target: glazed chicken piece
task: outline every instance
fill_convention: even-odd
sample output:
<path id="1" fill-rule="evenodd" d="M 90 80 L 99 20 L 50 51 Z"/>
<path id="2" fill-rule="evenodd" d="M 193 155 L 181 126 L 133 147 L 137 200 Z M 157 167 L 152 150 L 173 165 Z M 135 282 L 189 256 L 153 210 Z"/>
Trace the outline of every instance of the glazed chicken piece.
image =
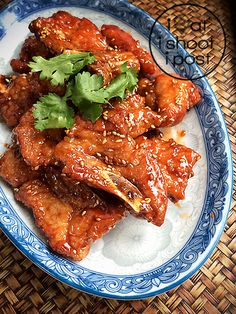
<path id="1" fill-rule="evenodd" d="M 39 177 L 40 173 L 37 171 L 33 171 L 24 161 L 17 147 L 10 147 L 3 155 L 0 160 L 0 177 L 1 177 L 8 183 L 13 187 L 16 188 L 20 186 L 24 183 L 31 179 L 35 179 Z"/>
<path id="2" fill-rule="evenodd" d="M 186 114 L 187 110 L 199 103 L 201 99 L 201 95 L 199 90 L 192 82 L 188 80 L 184 80 L 176 79 L 172 77 L 165 74 L 160 74 L 156 79 L 154 85 L 154 92 L 156 96 L 156 100 L 157 110 L 163 119 L 160 127 L 173 126 L 181 122 Z"/>
<path id="3" fill-rule="evenodd" d="M 143 78 L 140 78 L 138 82 L 136 91 L 138 95 L 145 97 L 145 105 L 149 107 L 153 110 L 157 110 L 156 101 L 156 96 L 154 90 L 154 81 L 152 81 L 146 78 L 142 77 Z"/>
<path id="4" fill-rule="evenodd" d="M 140 43 L 133 38 L 129 33 L 121 29 L 115 25 L 102 25 L 101 31 L 105 38 L 109 46 L 110 46 L 121 51 L 130 51 L 137 57 L 139 61 L 141 66 L 141 70 L 144 76 L 154 80 L 161 72 L 155 63 L 153 59 L 146 49 L 140 47 Z"/>
<path id="5" fill-rule="evenodd" d="M 108 208 L 86 208 L 86 210 L 82 210 L 79 208 L 73 207 L 65 202 L 54 194 L 47 185 L 38 180 L 34 180 L 28 182 L 21 186 L 19 190 L 15 192 L 15 197 L 25 205 L 33 210 L 36 223 L 43 231 L 48 239 L 51 247 L 54 251 L 78 261 L 86 257 L 90 249 L 91 244 L 110 230 L 124 217 L 124 208 L 116 205 L 108 205 Z"/>
<path id="6" fill-rule="evenodd" d="M 62 162 L 64 166 L 62 172 L 74 180 L 85 183 L 94 188 L 100 189 L 115 195 L 124 201 L 135 213 L 140 214 L 141 211 L 150 211 L 150 206 L 145 201 L 143 196 L 136 186 L 135 186 L 129 181 L 124 178 L 118 170 L 112 169 L 100 160 L 85 153 L 83 148 L 80 144 L 80 140 L 66 138 L 56 146 L 55 155 L 58 161 Z"/>
<path id="7" fill-rule="evenodd" d="M 20 52 L 19 58 L 17 59 L 12 59 L 10 63 L 13 70 L 14 71 L 20 73 L 27 73 L 31 71 L 31 69 L 28 65 L 28 64 L 32 59 L 33 56 L 41 56 L 47 59 L 53 56 L 43 43 L 34 36 L 29 36 L 25 41 Z"/>
<path id="8" fill-rule="evenodd" d="M 121 134 L 121 138 L 126 136 L 130 136 L 135 138 L 153 129 L 157 128 L 161 124 L 162 120 L 159 114 L 152 110 L 147 106 L 145 106 L 145 98 L 135 94 L 128 96 L 124 101 L 114 100 L 109 101 L 111 105 L 104 106 L 103 116 L 94 123 L 90 121 L 86 121 L 86 128 L 96 131 L 101 132 L 111 132 Z M 79 122 L 80 117 L 77 117 Z M 80 122 L 83 124 L 85 122 Z M 76 127 L 75 130 L 76 133 Z"/>
<path id="9" fill-rule="evenodd" d="M 152 82 L 147 79 L 141 79 L 138 84 L 137 93 L 145 97 L 145 103 L 158 113 L 161 117 L 162 123 L 158 126 L 163 127 L 173 126 L 181 122 L 186 114 L 187 110 L 199 103 L 201 99 L 201 95 L 199 90 L 191 81 L 187 80 L 177 79 L 165 74 L 161 74 L 156 78 L 155 82 Z"/>
<path id="10" fill-rule="evenodd" d="M 145 137 L 141 136 L 134 140 L 119 133 L 106 131 L 106 121 L 93 123 L 85 121 L 78 116 L 74 126 L 68 133 L 69 136 L 78 138 L 85 151 L 92 155 L 96 156 L 119 170 L 123 176 L 134 182 L 126 172 L 125 174 L 125 169 L 130 169 L 124 166 L 134 163 L 140 172 L 142 167 L 138 167 L 138 160 L 136 160 L 135 155 L 139 151 L 139 159 L 143 153 L 145 157 L 149 152 L 157 162 L 164 177 L 169 198 L 175 202 L 184 198 L 184 193 L 187 186 L 188 180 L 193 174 L 192 169 L 196 162 L 200 159 L 200 155 L 193 150 L 182 145 L 176 143 L 172 140 L 164 141 L 156 137 L 149 139 Z M 141 172 L 136 174 L 137 178 L 142 178 Z M 145 165 L 144 161 L 141 165 Z M 137 185 L 141 191 L 143 190 Z"/>
<path id="11" fill-rule="evenodd" d="M 88 207 L 93 208 L 98 207 L 103 209 L 107 208 L 107 203 L 99 196 L 86 185 L 80 182 L 81 181 L 74 180 L 70 178 L 63 174 L 60 167 L 50 166 L 45 169 L 44 174 L 44 182 L 51 188 L 52 192 L 69 204 L 74 208 L 79 208 L 82 210 Z"/>
<path id="12" fill-rule="evenodd" d="M 146 150 L 141 149 L 136 149 L 136 142 L 130 137 L 123 136 L 116 132 L 101 132 L 91 129 L 97 125 L 84 120 L 77 116 L 74 127 L 66 134 L 72 139 L 65 144 L 59 143 L 56 150 L 56 157 L 66 165 L 63 170 L 67 175 L 76 177 L 78 180 L 86 178 L 91 178 L 91 162 L 98 158 L 108 165 L 110 171 L 108 183 L 101 180 L 107 172 L 106 167 L 97 172 L 97 182 L 95 176 L 91 182 L 85 182 L 93 186 L 105 190 L 118 196 L 124 200 L 131 208 L 131 212 L 136 215 L 144 217 L 149 221 L 157 225 L 163 224 L 167 203 L 167 193 L 164 179 L 156 161 Z M 127 179 L 124 183 L 132 182 L 138 191 L 139 199 L 134 202 L 130 202 L 129 195 L 133 195 L 132 190 L 126 189 L 125 195 L 119 181 L 119 185 L 117 185 L 117 177 L 120 175 Z M 90 162 L 90 169 L 89 164 L 88 155 L 92 156 Z M 78 161 L 84 165 L 83 167 L 77 165 Z M 122 195 L 119 194 L 122 190 Z M 98 180 L 100 184 L 98 187 Z"/>
<path id="13" fill-rule="evenodd" d="M 168 141 L 164 141 L 158 138 L 147 139 L 142 136 L 136 139 L 136 145 L 143 147 L 143 149 L 150 152 L 157 161 L 165 180 L 167 188 L 168 197 L 174 202 L 185 199 L 185 190 L 188 183 L 188 179 L 194 175 L 193 171 L 193 167 L 198 160 L 200 159 L 200 155 L 190 148 L 184 146 L 176 143 L 172 138 Z"/>
<path id="14" fill-rule="evenodd" d="M 128 135 L 134 138 L 147 132 L 151 129 L 154 129 L 160 126 L 162 122 L 161 116 L 154 111 L 149 107 L 145 105 L 145 98 L 139 95 L 135 94 L 128 97 L 123 101 L 121 102 L 118 100 L 112 102 L 112 109 L 108 108 L 103 114 L 103 119 L 107 120 L 106 125 L 106 130 L 110 131 L 114 130 L 121 134 Z M 107 123 L 109 121 L 110 125 Z"/>
<path id="15" fill-rule="evenodd" d="M 13 127 L 17 125 L 21 117 L 41 96 L 49 93 L 50 92 L 54 92 L 62 96 L 65 92 L 65 87 L 61 86 L 55 87 L 51 85 L 49 81 L 45 80 L 40 80 L 38 74 L 31 74 L 23 75 L 25 74 L 18 76 L 6 76 L 0 75 L 0 116 L 3 120 L 9 127 Z"/>
<path id="16" fill-rule="evenodd" d="M 61 54 L 63 51 L 67 50 L 88 51 L 92 52 L 103 51 L 108 48 L 107 44 L 103 36 L 96 26 L 92 22 L 85 18 L 80 19 L 80 18 L 71 15 L 69 12 L 59 11 L 48 18 L 44 18 L 40 17 L 35 20 L 31 22 L 29 27 L 30 31 L 36 35 L 45 45 L 51 51 L 57 54 Z"/>
<path id="17" fill-rule="evenodd" d="M 18 126 L 14 130 L 14 135 L 16 136 L 20 149 L 20 150 L 25 162 L 32 167 L 37 169 L 41 166 L 46 166 L 55 162 L 54 156 L 54 152 L 56 144 L 63 138 L 64 132 L 62 129 L 58 129 L 39 131 L 35 129 L 34 124 L 34 118 L 31 109 L 22 116 L 22 117 Z"/>

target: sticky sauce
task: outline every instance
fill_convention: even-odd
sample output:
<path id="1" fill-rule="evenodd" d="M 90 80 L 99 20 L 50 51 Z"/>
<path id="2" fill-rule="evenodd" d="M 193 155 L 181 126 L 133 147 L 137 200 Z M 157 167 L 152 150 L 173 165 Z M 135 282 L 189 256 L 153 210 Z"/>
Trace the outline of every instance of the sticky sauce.
<path id="1" fill-rule="evenodd" d="M 176 143 L 184 145 L 185 143 L 185 141 L 186 131 L 182 129 L 177 129 L 174 127 L 169 127 L 161 129 L 161 131 L 163 134 L 163 135 L 162 139 L 166 141 L 167 141 L 172 138 Z"/>
<path id="2" fill-rule="evenodd" d="M 180 209 L 182 208 L 181 204 L 178 202 L 174 204 L 176 205 L 175 206 Z"/>

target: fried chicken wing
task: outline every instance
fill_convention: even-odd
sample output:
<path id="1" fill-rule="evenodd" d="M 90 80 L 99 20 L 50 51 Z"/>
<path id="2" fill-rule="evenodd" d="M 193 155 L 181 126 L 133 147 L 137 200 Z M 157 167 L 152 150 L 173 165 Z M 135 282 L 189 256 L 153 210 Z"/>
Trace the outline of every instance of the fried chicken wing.
<path id="1" fill-rule="evenodd" d="M 105 40 L 103 36 L 96 26 L 89 20 L 85 18 L 80 19 L 80 18 L 73 16 L 69 13 L 64 11 L 59 11 L 48 18 L 44 18 L 40 17 L 35 20 L 31 22 L 29 27 L 30 31 L 36 35 L 45 45 L 48 48 L 53 52 L 59 54 L 66 50 L 88 51 L 93 52 L 99 51 L 103 51 L 107 49 L 107 45 Z"/>
<path id="2" fill-rule="evenodd" d="M 75 260 L 80 260 L 86 257 L 90 249 L 90 245 L 96 240 L 101 237 L 116 225 L 118 221 L 122 219 L 124 215 L 124 211 L 122 207 L 109 207 L 109 209 L 89 208 L 81 212 L 80 208 L 74 208 L 57 197 L 50 189 L 47 185 L 38 180 L 26 182 L 15 194 L 16 199 L 20 201 L 28 207 L 33 209 L 33 211 L 36 223 L 43 231 L 48 239 L 50 245 L 53 250 L 61 254 L 72 258 Z"/>
<path id="3" fill-rule="evenodd" d="M 16 188 L 20 186 L 24 183 L 31 179 L 35 179 L 39 177 L 40 173 L 37 171 L 33 171 L 24 161 L 22 157 L 19 152 L 18 148 L 14 147 L 10 147 L 3 155 L 0 160 L 0 177 L 1 177 L 13 187 Z"/>
<path id="4" fill-rule="evenodd" d="M 55 87 L 51 85 L 49 81 L 45 80 L 40 80 L 38 74 L 31 74 L 23 75 L 25 74 L 18 76 L 6 76 L 0 75 L 0 116 L 9 127 L 13 127 L 17 125 L 21 117 L 27 110 L 31 108 L 33 104 L 37 101 L 40 96 L 47 94 L 50 92 L 54 92 L 62 96 L 65 92 L 65 87 L 61 86 Z"/>
<path id="5" fill-rule="evenodd" d="M 52 57 L 52 55 L 48 49 L 47 49 L 43 43 L 34 36 L 29 36 L 25 41 L 20 52 L 19 58 L 17 59 L 12 59 L 10 63 L 13 70 L 14 71 L 20 73 L 27 73 L 31 71 L 31 69 L 28 65 L 28 64 L 32 59 L 32 57 L 37 56 L 41 56 L 47 59 L 47 58 Z"/>
<path id="6" fill-rule="evenodd" d="M 188 109 L 189 109 L 195 105 L 201 100 L 201 96 L 198 88 L 190 81 L 176 79 L 170 76 L 165 74 L 161 74 L 156 78 L 154 86 L 154 90 L 156 97 L 157 110 L 163 119 L 161 126 L 163 127 L 176 125 L 182 121 Z"/>
<path id="7" fill-rule="evenodd" d="M 155 82 L 150 81 L 147 79 L 141 79 L 138 84 L 137 92 L 142 96 L 145 96 L 145 103 L 158 113 L 160 116 L 162 121 L 161 122 L 160 127 L 164 127 L 173 126 L 181 122 L 186 114 L 187 110 L 199 103 L 201 99 L 201 95 L 199 90 L 191 81 L 178 79 L 165 74 L 161 74 L 156 77 Z"/>
<path id="8" fill-rule="evenodd" d="M 140 43 L 133 38 L 130 34 L 115 25 L 103 25 L 101 29 L 102 34 L 104 35 L 109 46 L 122 51 L 131 51 L 138 59 L 140 63 L 143 75 L 151 79 L 155 79 L 161 72 L 155 63 L 153 59 L 146 49 L 140 47 Z"/>
<path id="9" fill-rule="evenodd" d="M 18 126 L 14 130 L 14 134 L 18 141 L 21 153 L 26 163 L 32 167 L 37 169 L 40 166 L 46 166 L 55 162 L 54 156 L 54 152 L 56 144 L 63 138 L 63 130 L 59 129 L 39 131 L 35 129 L 34 124 L 34 118 L 31 110 L 23 115 Z"/>
<path id="10" fill-rule="evenodd" d="M 174 140 L 164 141 L 160 139 L 156 138 L 147 139 L 143 137 L 136 138 L 137 145 L 141 146 L 145 150 L 151 152 L 156 159 L 163 175 L 166 183 L 168 195 L 170 199 L 174 202 L 185 199 L 185 190 L 187 186 L 189 178 L 193 176 L 193 167 L 198 160 L 200 159 L 200 155 L 190 148 L 184 146 L 176 143 Z"/>

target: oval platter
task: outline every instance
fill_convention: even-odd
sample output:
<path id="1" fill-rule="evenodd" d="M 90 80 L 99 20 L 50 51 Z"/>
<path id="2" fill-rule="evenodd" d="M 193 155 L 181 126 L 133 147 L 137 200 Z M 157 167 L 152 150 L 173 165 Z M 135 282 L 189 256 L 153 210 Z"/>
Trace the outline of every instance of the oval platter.
<path id="1" fill-rule="evenodd" d="M 189 112 L 181 124 L 170 130 L 171 136 L 175 135 L 179 128 L 186 130 L 185 144 L 199 152 L 202 157 L 198 165 L 194 167 L 195 176 L 189 180 L 189 185 L 186 192 L 186 199 L 175 206 L 169 202 L 165 223 L 160 229 L 144 221 L 129 217 L 123 221 L 113 230 L 102 239 L 96 242 L 87 258 L 79 263 L 70 260 L 57 255 L 50 250 L 44 237 L 35 226 L 31 212 L 15 201 L 11 189 L 1 180 L 0 185 L 0 226 L 16 247 L 20 250 L 34 263 L 46 272 L 57 279 L 73 287 L 98 296 L 121 299 L 138 299 L 150 297 L 167 291 L 181 284 L 200 268 L 211 254 L 219 240 L 224 228 L 230 206 L 232 189 L 232 166 L 230 144 L 224 120 L 217 100 L 206 79 L 202 78 L 195 81 L 201 91 L 203 98 L 200 104 L 194 109 Z M 9 61 L 12 57 L 17 55 L 24 40 L 29 33 L 27 26 L 29 22 L 39 16 L 48 16 L 59 10 L 65 10 L 79 17 L 85 16 L 90 19 L 98 26 L 104 24 L 115 24 L 128 31 L 148 49 L 148 37 L 152 28 L 154 21 L 147 13 L 125 1 L 119 0 L 70 0 L 66 1 L 58 0 L 47 1 L 43 0 L 31 1 L 19 0 L 11 3 L 0 12 L 0 74 L 6 74 L 10 72 Z M 1 152 L 4 152 L 4 143 L 9 142 L 11 135 L 5 126 L 0 124 L 0 138 Z M 201 70 L 195 65 L 188 65 L 174 70 L 183 76 L 188 76 Z M 172 39 L 172 35 L 164 27 L 157 23 L 153 31 L 156 36 L 166 39 Z M 154 47 L 158 60 L 163 63 L 162 52 Z M 178 53 L 184 56 L 187 52 L 180 47 Z"/>

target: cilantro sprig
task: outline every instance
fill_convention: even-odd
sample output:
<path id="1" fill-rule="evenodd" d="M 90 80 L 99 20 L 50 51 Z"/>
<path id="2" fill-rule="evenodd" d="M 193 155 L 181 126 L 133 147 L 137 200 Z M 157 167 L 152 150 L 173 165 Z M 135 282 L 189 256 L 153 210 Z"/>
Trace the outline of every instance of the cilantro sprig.
<path id="1" fill-rule="evenodd" d="M 35 128 L 41 131 L 45 129 L 54 128 L 69 128 L 73 126 L 74 120 L 74 111 L 67 103 L 67 96 L 61 97 L 54 93 L 49 93 L 49 94 L 40 98 L 38 102 L 34 106 L 33 115 L 35 119 Z"/>
<path id="2" fill-rule="evenodd" d="M 33 56 L 33 61 L 29 62 L 29 66 L 32 72 L 40 72 L 40 80 L 49 79 L 54 86 L 60 85 L 64 84 L 65 81 L 69 79 L 71 75 L 74 75 L 80 72 L 85 66 L 90 64 L 94 62 L 95 58 L 92 53 L 88 52 L 84 52 L 76 54 L 62 54 L 58 56 L 48 59 L 48 60 L 40 56 Z"/>
<path id="3" fill-rule="evenodd" d="M 42 130 L 50 128 L 69 128 L 73 125 L 74 119 L 74 110 L 68 104 L 69 100 L 75 107 L 77 107 L 84 118 L 95 122 L 102 114 L 103 110 L 102 105 L 109 103 L 110 99 L 114 98 L 118 98 L 122 100 L 127 96 L 127 91 L 132 92 L 136 85 L 138 80 L 137 75 L 137 70 L 134 68 L 128 68 L 127 62 L 120 67 L 121 72 L 122 73 L 115 77 L 107 87 L 103 87 L 103 77 L 89 72 L 76 73 L 82 63 L 79 63 L 78 59 L 70 59 L 70 64 L 64 65 L 64 68 L 59 62 L 59 67 L 52 73 L 52 66 L 48 73 L 45 68 L 40 75 L 40 79 L 50 78 L 58 83 L 68 79 L 66 95 L 61 97 L 56 94 L 52 93 L 40 98 L 38 102 L 34 106 L 33 114 L 35 119 L 35 128 L 38 130 Z M 72 57 L 76 55 L 68 55 Z M 33 70 L 37 71 L 37 67 Z M 56 63 L 50 63 L 52 64 L 56 65 Z"/>
<path id="4" fill-rule="evenodd" d="M 126 96 L 127 90 L 132 92 L 136 85 L 138 80 L 137 77 L 137 70 L 133 68 L 127 68 L 127 62 L 121 66 L 121 74 L 115 77 L 111 82 L 105 89 L 103 86 L 103 78 L 95 74 L 92 75 L 88 72 L 79 73 L 75 78 L 74 84 L 72 86 L 72 94 L 71 98 L 73 102 L 79 109 L 84 118 L 90 120 L 94 122 L 101 116 L 102 112 L 102 104 L 108 104 L 110 99 L 117 97 L 123 100 Z"/>

